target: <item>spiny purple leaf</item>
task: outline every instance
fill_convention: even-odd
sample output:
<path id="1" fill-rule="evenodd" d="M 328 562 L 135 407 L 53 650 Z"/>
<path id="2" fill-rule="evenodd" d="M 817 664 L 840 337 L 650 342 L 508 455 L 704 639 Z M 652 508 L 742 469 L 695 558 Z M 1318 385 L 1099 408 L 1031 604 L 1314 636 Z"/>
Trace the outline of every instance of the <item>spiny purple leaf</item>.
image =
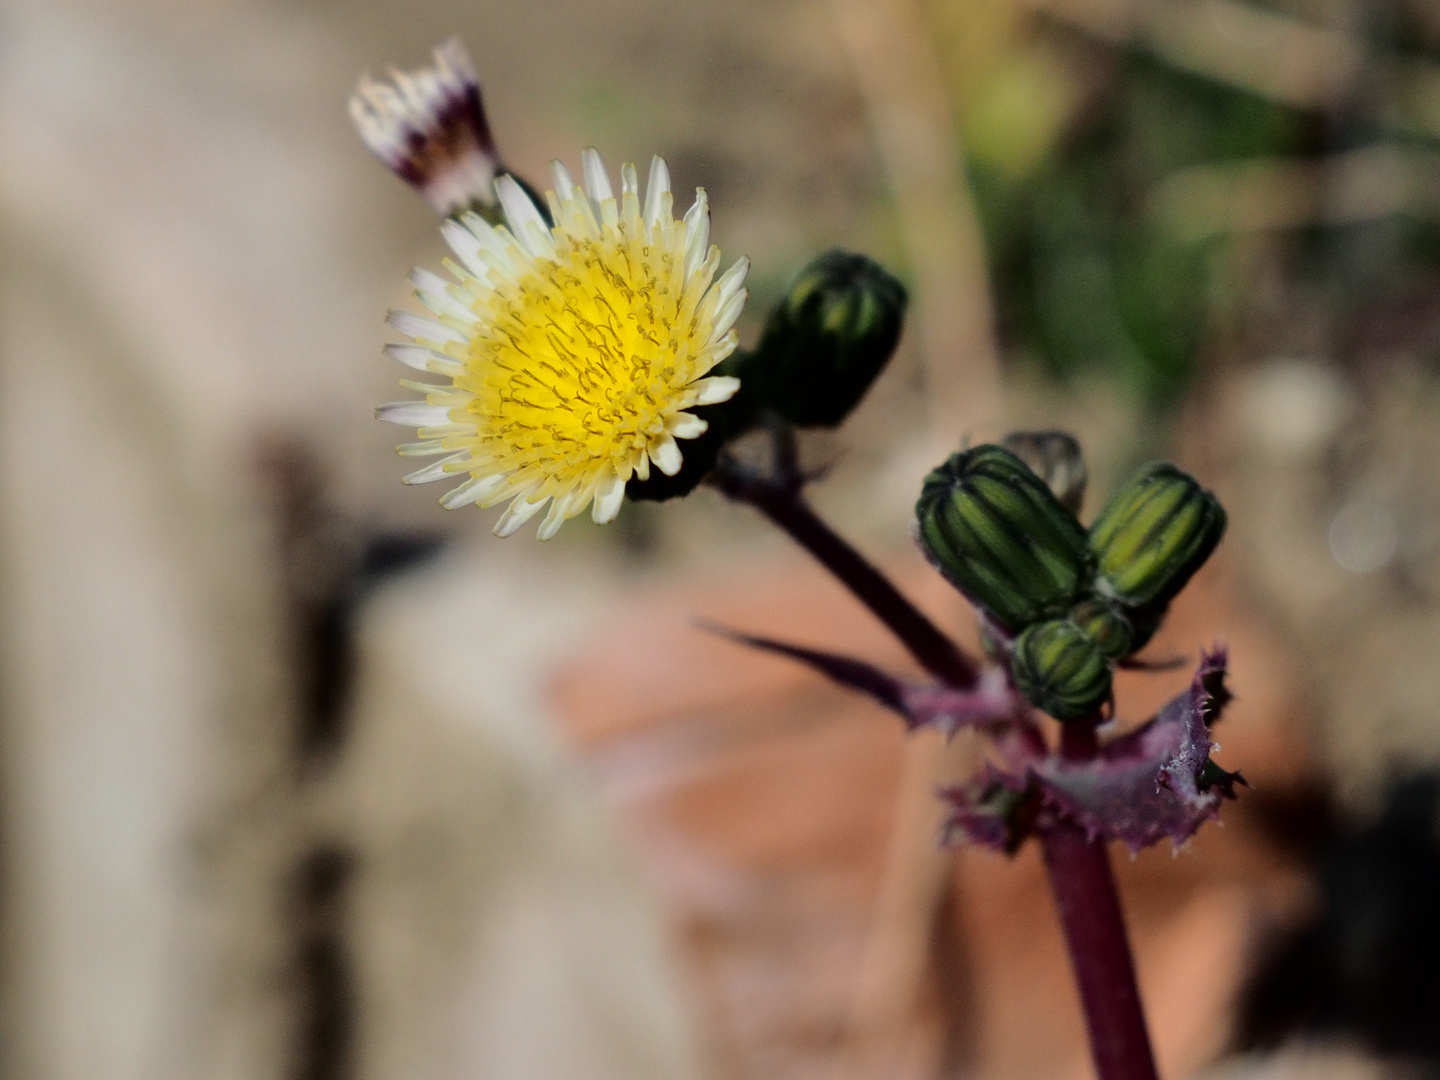
<path id="1" fill-rule="evenodd" d="M 1047 757 L 1031 765 L 1048 806 L 1080 824 L 1090 835 L 1122 840 L 1135 852 L 1168 836 L 1176 846 L 1187 841 L 1205 821 L 1216 816 L 1222 799 L 1235 798 L 1234 785 L 1244 779 L 1217 767 L 1208 757 L 1216 745 L 1209 739 L 1209 728 L 1230 696 L 1224 687 L 1225 654 L 1222 648 L 1204 655 L 1190 687 L 1167 704 L 1156 717 L 1141 728 L 1106 744 L 1094 759 L 1079 762 Z"/>
<path id="2" fill-rule="evenodd" d="M 986 775 L 966 784 L 942 789 L 941 795 L 952 807 L 945 826 L 943 842 L 948 845 L 963 841 L 973 843 L 1007 854 L 1014 854 L 1032 831 L 1041 806 L 1040 792 L 1033 785 L 1016 789 L 1011 785 L 1014 778 L 987 771 Z"/>
<path id="3" fill-rule="evenodd" d="M 997 668 L 985 671 L 974 690 L 963 691 L 931 683 L 916 683 L 893 675 L 864 661 L 841 655 L 738 632 L 703 620 L 699 625 L 711 632 L 756 649 L 786 656 L 814 669 L 839 684 L 866 694 L 900 715 L 911 729 L 932 725 L 951 733 L 963 726 L 985 727 L 1013 719 L 1025 706 L 1010 689 L 1003 671 Z"/>
<path id="4" fill-rule="evenodd" d="M 935 684 L 910 685 L 904 690 L 903 705 L 912 727 L 932 725 L 951 733 L 963 727 L 993 728 L 1011 721 L 1016 721 L 1028 713 L 1028 704 L 1014 692 L 1003 669 L 993 667 L 983 670 L 974 690 L 962 691 Z"/>
<path id="5" fill-rule="evenodd" d="M 756 649 L 786 656 L 818 671 L 837 683 L 868 695 L 902 715 L 906 715 L 904 702 L 907 683 L 902 680 L 868 663 L 838 654 L 806 648 L 772 639 L 747 634 L 707 621 L 699 621 L 698 625 L 710 632 Z"/>
<path id="6" fill-rule="evenodd" d="M 1187 663 L 1186 658 L 1182 656 L 1176 656 L 1163 660 L 1149 660 L 1132 657 L 1123 658 L 1117 661 L 1115 666 L 1120 669 L 1156 673 L 1172 671 L 1182 667 Z"/>

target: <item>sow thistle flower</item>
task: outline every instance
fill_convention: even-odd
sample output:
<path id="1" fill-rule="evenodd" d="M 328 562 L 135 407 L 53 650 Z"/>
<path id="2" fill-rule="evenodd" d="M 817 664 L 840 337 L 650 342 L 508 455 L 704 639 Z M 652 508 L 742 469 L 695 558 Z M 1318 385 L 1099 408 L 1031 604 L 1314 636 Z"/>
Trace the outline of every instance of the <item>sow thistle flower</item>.
<path id="1" fill-rule="evenodd" d="M 399 446 L 402 456 L 439 456 L 439 460 L 403 478 L 411 484 L 465 477 L 440 500 L 445 508 L 511 502 L 494 529 L 506 537 L 549 504 L 537 535 L 550 539 L 564 521 L 589 509 L 596 523 L 614 520 L 631 476 L 645 481 L 653 468 L 673 476 L 683 464 L 680 442 L 704 434 L 708 423 L 686 409 L 727 401 L 740 388 L 737 378 L 707 374 L 737 347 L 734 325 L 745 302 L 748 260 L 742 257 L 716 281 L 720 251 L 709 243 L 710 219 L 703 188 L 681 222 L 674 218 L 668 169 L 660 157 L 653 158 L 642 204 L 636 167 L 625 164 L 618 200 L 599 154 L 589 148 L 582 154 L 582 187 L 558 161 L 552 164 L 553 189 L 545 193 L 551 225 L 515 178 L 501 174 L 493 185 L 506 222 L 493 227 L 472 210 L 446 220 L 441 230 L 456 259 L 443 263 L 453 281 L 419 268 L 410 276 L 418 297 L 434 317 L 392 311 L 388 322 L 415 342 L 388 346 L 386 354 L 413 368 L 446 377 L 448 385 L 401 381 L 425 399 L 380 406 L 378 418 L 418 429 L 419 441 Z"/>

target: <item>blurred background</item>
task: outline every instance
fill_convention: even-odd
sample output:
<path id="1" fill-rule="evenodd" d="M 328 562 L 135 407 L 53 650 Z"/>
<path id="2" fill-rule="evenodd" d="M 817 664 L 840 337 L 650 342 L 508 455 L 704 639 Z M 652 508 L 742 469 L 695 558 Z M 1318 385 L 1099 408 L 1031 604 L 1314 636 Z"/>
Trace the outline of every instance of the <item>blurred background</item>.
<path id="1" fill-rule="evenodd" d="M 833 245 L 867 252 L 903 276 L 915 299 L 900 353 L 845 429 L 804 443 L 818 506 L 955 634 L 975 639 L 966 607 L 922 565 L 905 532 L 922 473 L 955 446 L 1023 427 L 1066 427 L 1081 436 L 1091 467 L 1090 513 L 1136 462 L 1170 455 L 1219 492 L 1231 514 L 1228 541 L 1178 604 L 1152 655 L 1189 657 L 1217 638 L 1231 644 L 1236 701 L 1218 738 L 1253 786 L 1183 851 L 1116 857 L 1161 1066 L 1167 1078 L 1440 1076 L 1440 58 L 1440 7 L 1432 0 L 552 0 L 534 5 L 491 0 L 4 0 L 0 34 L 0 1076 L 22 1080 L 866 1080 L 1077 1080 L 1090 1075 L 1074 993 L 1036 853 L 937 852 L 935 782 L 975 763 L 975 747 L 903 738 L 893 718 L 797 669 L 700 633 L 695 616 L 905 667 L 901 652 L 848 596 L 749 512 L 703 490 L 681 503 L 627 505 L 615 527 L 574 523 L 550 544 L 492 538 L 490 512 L 440 512 L 429 489 L 402 488 L 393 430 L 370 419 L 401 372 L 379 355 L 411 265 L 437 265 L 443 249 L 426 205 L 366 154 L 343 109 L 359 74 L 417 65 L 452 32 L 470 47 L 505 159 L 529 176 L 593 143 L 612 163 L 665 155 L 680 191 L 706 186 L 722 251 L 754 260 L 744 342 L 806 258 Z M 1119 716 L 1138 721 L 1187 680 L 1177 671 L 1122 678 Z"/>

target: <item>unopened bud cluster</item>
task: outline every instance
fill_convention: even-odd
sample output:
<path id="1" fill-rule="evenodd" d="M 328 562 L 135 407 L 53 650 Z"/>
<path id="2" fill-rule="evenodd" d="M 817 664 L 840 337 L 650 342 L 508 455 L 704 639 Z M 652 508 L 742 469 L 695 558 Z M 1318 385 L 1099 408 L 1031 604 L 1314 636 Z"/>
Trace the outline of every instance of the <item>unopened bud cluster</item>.
<path id="1" fill-rule="evenodd" d="M 1185 473 L 1164 462 L 1144 466 L 1120 488 L 1086 534 L 1072 511 L 1029 466 L 1001 446 L 984 445 L 956 454 L 927 477 L 916 509 L 919 543 L 939 570 L 1010 638 L 1010 670 L 1015 685 L 1033 705 L 1062 720 L 1092 716 L 1110 696 L 1114 663 L 1137 652 L 1155 634 L 1168 604 L 1215 549 L 1225 529 L 1225 514 L 1216 498 Z"/>

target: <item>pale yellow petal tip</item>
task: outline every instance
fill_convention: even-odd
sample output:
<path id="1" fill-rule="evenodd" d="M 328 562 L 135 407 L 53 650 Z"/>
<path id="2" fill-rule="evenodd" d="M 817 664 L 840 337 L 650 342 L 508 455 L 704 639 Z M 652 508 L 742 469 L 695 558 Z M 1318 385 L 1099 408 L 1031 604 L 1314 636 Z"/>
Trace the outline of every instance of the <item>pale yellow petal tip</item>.
<path id="1" fill-rule="evenodd" d="M 711 405 L 723 403 L 734 397 L 741 387 L 741 382 L 739 378 L 731 376 L 714 376 L 701 381 L 696 405 Z"/>

